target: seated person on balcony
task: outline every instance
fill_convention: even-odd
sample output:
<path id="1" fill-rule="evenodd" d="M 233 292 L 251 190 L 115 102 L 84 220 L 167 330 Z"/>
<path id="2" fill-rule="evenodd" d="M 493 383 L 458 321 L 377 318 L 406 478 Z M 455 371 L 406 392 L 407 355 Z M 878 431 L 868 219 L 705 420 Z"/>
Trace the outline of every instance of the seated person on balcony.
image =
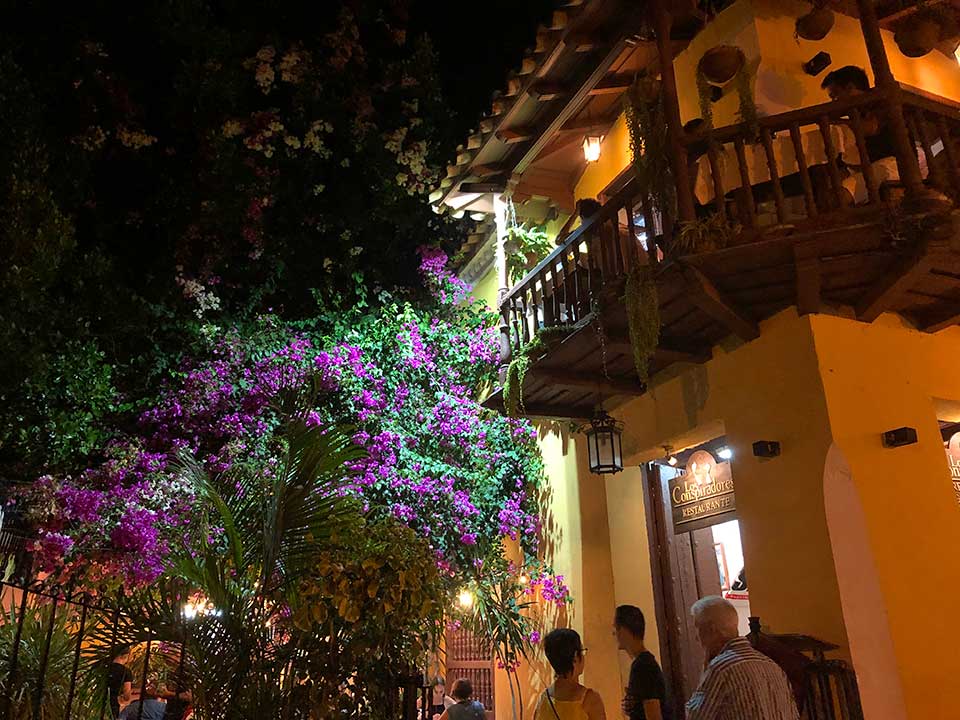
<path id="1" fill-rule="evenodd" d="M 705 138 L 695 142 L 690 143 L 687 148 L 687 163 L 690 187 L 695 206 L 696 218 L 703 218 L 715 213 L 715 207 L 711 204 L 702 204 L 699 200 L 697 194 L 697 185 L 700 168 L 700 160 L 708 153 L 709 141 Z M 705 128 L 705 121 L 701 118 L 694 118 L 682 126 L 686 134 L 690 135 L 695 134 Z"/>
<path id="2" fill-rule="evenodd" d="M 895 155 L 895 144 L 892 133 L 885 119 L 881 115 L 868 111 L 863 111 L 861 123 L 864 135 L 868 159 L 872 167 L 874 176 L 878 185 L 888 181 L 899 181 L 899 173 Z M 869 81 L 866 73 L 862 68 L 850 65 L 838 69 L 829 73 L 823 81 L 821 87 L 826 90 L 833 101 L 844 101 L 866 93 L 870 88 Z M 868 201 L 868 191 L 861 164 L 846 164 L 841 154 L 839 158 L 842 172 L 848 173 L 843 181 L 843 187 L 848 195 L 848 201 L 860 204 Z"/>

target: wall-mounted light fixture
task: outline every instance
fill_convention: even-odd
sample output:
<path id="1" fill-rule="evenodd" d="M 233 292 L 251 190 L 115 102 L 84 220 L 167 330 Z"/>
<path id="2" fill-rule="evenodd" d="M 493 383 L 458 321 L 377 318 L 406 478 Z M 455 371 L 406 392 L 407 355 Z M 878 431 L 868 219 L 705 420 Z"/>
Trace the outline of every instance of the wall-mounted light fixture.
<path id="1" fill-rule="evenodd" d="M 753 443 L 752 447 L 753 453 L 756 457 L 765 458 L 771 458 L 779 456 L 781 453 L 781 447 L 779 441 L 772 441 L 762 440 Z"/>
<path id="2" fill-rule="evenodd" d="M 911 427 L 903 427 L 884 432 L 882 436 L 883 446 L 890 448 L 895 448 L 917 443 L 918 437 L 916 429 Z"/>
<path id="3" fill-rule="evenodd" d="M 722 460 L 728 460 L 732 459 L 733 455 L 733 449 L 727 446 L 725 446 L 720 448 L 717 452 L 717 456 Z"/>
<path id="4" fill-rule="evenodd" d="M 582 147 L 583 147 L 584 156 L 587 162 L 594 162 L 598 161 L 601 155 L 601 145 L 603 138 L 602 136 L 594 135 L 589 135 L 584 138 Z"/>

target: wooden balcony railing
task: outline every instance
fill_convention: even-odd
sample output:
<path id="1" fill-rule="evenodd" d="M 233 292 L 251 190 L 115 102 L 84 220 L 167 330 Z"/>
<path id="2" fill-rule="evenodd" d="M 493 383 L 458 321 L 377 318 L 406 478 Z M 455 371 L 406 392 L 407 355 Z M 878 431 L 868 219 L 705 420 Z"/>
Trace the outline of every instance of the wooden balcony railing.
<path id="1" fill-rule="evenodd" d="M 922 159 L 926 169 L 925 190 L 960 200 L 960 169 L 956 142 L 960 140 L 960 104 L 905 88 L 895 88 L 897 97 L 876 89 L 848 101 L 826 103 L 760 119 L 757 127 L 737 124 L 685 136 L 690 165 L 705 173 L 709 202 L 700 212 L 725 217 L 731 227 L 743 228 L 732 244 L 750 243 L 774 234 L 798 233 L 825 226 L 841 227 L 859 222 L 871 209 L 878 212 L 912 189 L 901 183 L 888 158 L 872 163 L 868 156 L 868 123 L 873 117 L 885 118 L 889 102 L 900 103 L 911 137 L 908 156 L 894 158 L 901 169 Z M 650 198 L 642 197 L 634 180 L 562 241 L 561 245 L 520 280 L 501 300 L 500 311 L 507 352 L 504 363 L 543 329 L 584 324 L 602 302 L 604 290 L 621 287 L 624 277 L 638 264 L 652 266 L 697 251 L 682 247 L 675 241 L 684 224 L 679 218 L 653 212 Z M 859 172 L 864 202 L 852 208 L 843 183 Z M 842 165 L 852 159 L 858 159 L 856 168 Z"/>
<path id="2" fill-rule="evenodd" d="M 652 240 L 653 214 L 646 215 L 643 227 L 637 227 L 633 207 L 637 199 L 635 183 L 631 181 L 623 190 L 564 239 L 561 245 L 520 280 L 501 301 L 500 311 L 511 354 L 530 342 L 540 329 L 576 325 L 594 313 L 603 288 L 626 276 L 638 262 L 656 262 L 656 246 Z M 649 252 L 649 260 L 641 260 Z M 644 248 L 643 242 L 647 243 L 649 251 Z"/>

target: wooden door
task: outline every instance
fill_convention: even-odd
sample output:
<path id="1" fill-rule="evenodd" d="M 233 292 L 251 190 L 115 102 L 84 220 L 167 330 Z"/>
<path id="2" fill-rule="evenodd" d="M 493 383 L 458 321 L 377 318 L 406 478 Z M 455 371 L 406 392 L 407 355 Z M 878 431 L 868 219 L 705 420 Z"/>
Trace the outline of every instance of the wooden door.
<path id="1" fill-rule="evenodd" d="M 660 629 L 661 656 L 675 717 L 683 717 L 682 708 L 698 683 L 703 666 L 703 656 L 690 612 L 691 606 L 702 597 L 721 594 L 721 583 L 711 528 L 676 534 L 673 529 L 668 483 L 678 470 L 650 464 L 644 470 L 644 489 L 658 625 Z"/>
<path id="2" fill-rule="evenodd" d="M 448 695 L 457 679 L 464 678 L 471 680 L 473 688 L 473 698 L 483 704 L 486 710 L 487 720 L 494 720 L 495 714 L 494 661 L 489 643 L 463 628 L 450 630 L 446 633 L 445 643 L 446 675 L 446 686 Z"/>

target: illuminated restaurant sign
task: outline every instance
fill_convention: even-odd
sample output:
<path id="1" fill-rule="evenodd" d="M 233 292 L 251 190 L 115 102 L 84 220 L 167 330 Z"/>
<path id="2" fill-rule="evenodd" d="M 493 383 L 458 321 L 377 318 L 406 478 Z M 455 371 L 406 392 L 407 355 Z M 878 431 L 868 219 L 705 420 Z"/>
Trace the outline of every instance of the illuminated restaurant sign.
<path id="1" fill-rule="evenodd" d="M 718 463 L 709 452 L 701 450 L 692 454 L 687 463 L 685 472 L 670 480 L 669 483 L 674 529 L 676 533 L 687 532 L 729 521 L 736 518 L 734 486 L 729 462 Z"/>
<path id="2" fill-rule="evenodd" d="M 947 459 L 949 466 L 954 489 L 958 502 L 960 502 L 960 432 L 952 435 L 950 439 L 945 445 Z"/>

